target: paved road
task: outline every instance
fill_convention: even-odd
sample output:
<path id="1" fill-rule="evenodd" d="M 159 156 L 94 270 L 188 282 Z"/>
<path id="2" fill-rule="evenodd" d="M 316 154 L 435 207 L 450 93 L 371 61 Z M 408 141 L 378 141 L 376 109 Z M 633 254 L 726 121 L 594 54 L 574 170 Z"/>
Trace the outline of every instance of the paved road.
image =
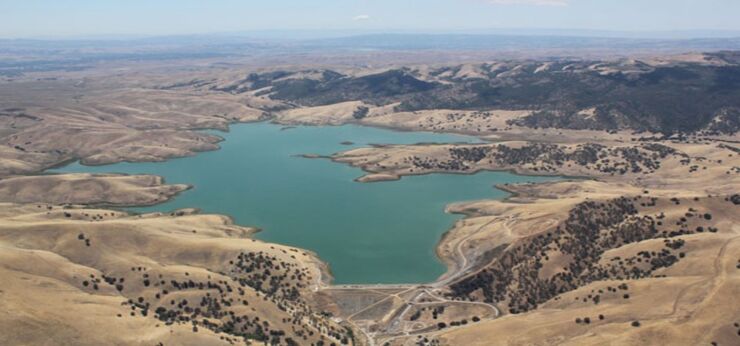
<path id="1" fill-rule="evenodd" d="M 372 289 L 376 290 L 383 289 L 406 289 L 423 286 L 419 284 L 346 284 L 342 285 L 333 285 L 323 288 L 329 290 L 354 289 Z"/>

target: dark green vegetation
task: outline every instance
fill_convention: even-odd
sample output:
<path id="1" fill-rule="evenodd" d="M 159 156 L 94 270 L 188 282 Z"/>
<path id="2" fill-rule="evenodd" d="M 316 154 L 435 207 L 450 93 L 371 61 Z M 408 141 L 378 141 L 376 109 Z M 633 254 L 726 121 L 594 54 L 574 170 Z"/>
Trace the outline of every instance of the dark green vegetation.
<path id="1" fill-rule="evenodd" d="M 565 150 L 564 146 L 554 144 L 530 143 L 519 148 L 512 148 L 504 144 L 485 144 L 473 146 L 457 146 L 449 149 L 449 159 L 429 158 L 410 156 L 404 160 L 423 170 L 440 170 L 453 172 L 468 171 L 479 168 L 478 164 L 494 164 L 499 167 L 513 167 L 533 164 L 541 166 L 531 167 L 533 171 L 554 173 L 570 162 L 586 168 L 613 175 L 623 175 L 629 173 L 651 173 L 660 168 L 661 160 L 669 156 L 678 156 L 684 158 L 682 162 L 687 165 L 692 161 L 686 154 L 661 144 L 654 143 L 635 146 L 610 148 L 596 143 L 579 144 L 573 151 Z"/>
<path id="2" fill-rule="evenodd" d="M 432 83 L 420 80 L 403 70 L 390 70 L 377 74 L 352 78 L 341 78 L 345 76 L 325 72 L 323 80 L 305 79 L 288 79 L 274 83 L 272 97 L 276 99 L 293 100 L 304 105 L 323 105 L 353 100 L 367 100 L 373 103 L 390 103 L 405 95 L 411 95 L 426 92 L 432 92 L 440 86 L 436 83 Z"/>
<path id="3" fill-rule="evenodd" d="M 510 246 L 487 267 L 451 285 L 452 296 L 469 299 L 476 297 L 488 302 L 506 303 L 510 313 L 520 313 L 535 309 L 542 303 L 564 293 L 596 281 L 605 280 L 626 280 L 655 277 L 655 270 L 672 266 L 685 257 L 684 240 L 679 237 L 689 234 L 715 233 L 719 230 L 695 206 L 688 206 L 683 216 L 671 218 L 660 212 L 657 205 L 664 202 L 654 196 L 621 197 L 604 201 L 591 201 L 580 203 L 572 208 L 567 219 L 554 229 L 522 240 Z M 606 251 L 650 239 L 663 239 L 663 246 L 659 251 L 640 251 L 628 257 L 602 258 Z M 583 302 L 598 304 L 602 298 L 615 297 L 630 298 L 628 285 L 623 284 L 582 298 Z M 674 198 L 667 202 L 676 205 L 691 204 L 696 201 Z M 559 270 L 548 275 L 543 272 L 542 267 L 557 265 Z M 550 263 L 559 258 L 571 258 L 567 261 Z"/>
<path id="4" fill-rule="evenodd" d="M 726 52 L 705 55 L 706 64 L 678 62 L 652 65 L 638 61 L 619 61 L 615 62 L 558 60 L 544 62 L 532 61 L 512 61 L 500 63 L 475 65 L 478 74 L 471 75 L 461 74 L 462 66 L 434 68 L 427 73 L 408 68 L 396 69 L 365 76 L 347 76 L 331 71 L 319 71 L 320 78 L 290 77 L 293 73 L 284 71 L 250 75 L 244 80 L 236 82 L 234 87 L 220 91 L 241 92 L 271 87 L 261 91 L 273 98 L 304 106 L 326 105 L 346 101 L 361 100 L 369 104 L 380 105 L 398 103 L 397 111 L 413 111 L 431 109 L 516 109 L 537 110 L 531 115 L 512 122 L 517 125 L 529 127 L 608 130 L 627 129 L 668 133 L 690 133 L 701 131 L 708 133 L 736 133 L 740 127 L 740 65 L 737 53 Z"/>
<path id="5" fill-rule="evenodd" d="M 338 328 L 326 323 L 322 317 L 314 313 L 300 292 L 310 283 L 311 277 L 307 270 L 292 263 L 281 261 L 276 257 L 262 252 L 242 252 L 230 261 L 226 272 L 216 276 L 198 277 L 187 272 L 171 275 L 159 273 L 156 269 L 144 267 L 131 267 L 131 273 L 122 273 L 117 276 L 104 274 L 99 277 L 93 274 L 81 282 L 81 288 L 89 292 L 99 291 L 105 284 L 115 287 L 127 300 L 123 305 L 130 307 L 129 317 L 153 315 L 165 325 L 179 324 L 192 326 L 192 332 L 197 333 L 201 328 L 222 334 L 221 338 L 232 344 L 239 341 L 256 341 L 277 345 L 289 345 L 308 344 L 307 340 L 321 329 L 329 337 L 325 339 L 322 335 L 319 345 L 346 345 L 350 343 L 351 331 Z M 282 330 L 273 325 L 264 316 L 260 316 L 252 307 L 260 303 L 256 299 L 270 301 L 292 317 L 282 321 L 292 327 L 289 331 Z M 147 292 L 141 295 L 131 292 L 143 286 L 147 288 Z M 248 293 L 250 288 L 257 292 L 256 298 Z M 118 318 L 124 318 L 124 314 L 119 314 Z"/>
<path id="6" fill-rule="evenodd" d="M 369 108 L 364 106 L 359 106 L 353 113 L 353 117 L 358 120 L 366 117 L 369 112 Z"/>

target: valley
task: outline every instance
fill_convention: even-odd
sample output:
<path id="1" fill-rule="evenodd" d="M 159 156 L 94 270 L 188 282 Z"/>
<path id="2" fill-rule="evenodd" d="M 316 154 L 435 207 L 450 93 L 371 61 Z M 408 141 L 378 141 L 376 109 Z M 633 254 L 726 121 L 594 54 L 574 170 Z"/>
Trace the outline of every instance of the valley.
<path id="1" fill-rule="evenodd" d="M 105 66 L 72 71 L 32 71 L 0 80 L 0 271 L 0 333 L 14 344 L 65 343 L 221 345 L 239 343 L 397 345 L 573 344 L 650 344 L 689 339 L 689 344 L 734 344 L 738 339 L 740 197 L 739 193 L 737 52 L 717 52 L 613 59 L 549 58 L 371 67 L 348 64 L 288 64 L 281 66 L 226 66 L 205 60 L 180 61 L 172 66 Z"/>

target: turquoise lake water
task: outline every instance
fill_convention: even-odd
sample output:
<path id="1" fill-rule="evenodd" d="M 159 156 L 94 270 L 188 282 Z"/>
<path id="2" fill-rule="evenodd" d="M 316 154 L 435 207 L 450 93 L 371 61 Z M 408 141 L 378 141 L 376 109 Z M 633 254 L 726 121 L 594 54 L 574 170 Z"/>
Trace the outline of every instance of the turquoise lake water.
<path id="1" fill-rule="evenodd" d="M 168 183 L 181 183 L 195 185 L 193 189 L 183 193 L 171 201 L 151 207 L 129 209 L 136 212 L 169 211 L 180 208 L 197 207 L 204 212 L 230 215 L 238 224 L 262 228 L 259 239 L 313 250 L 329 264 L 336 284 L 385 283 L 418 283 L 431 282 L 445 272 L 445 268 L 435 255 L 435 247 L 441 237 L 461 216 L 444 213 L 445 206 L 451 202 L 503 198 L 508 194 L 494 188 L 495 184 L 543 181 L 557 178 L 521 176 L 505 172 L 483 172 L 473 175 L 437 174 L 406 177 L 398 181 L 371 183 L 360 183 L 352 181 L 363 174 L 362 170 L 325 159 L 309 159 L 295 156 L 302 154 L 317 154 L 326 155 L 370 144 L 408 144 L 424 142 L 478 142 L 474 137 L 418 132 L 404 132 L 350 125 L 331 127 L 299 127 L 287 129 L 270 123 L 235 124 L 228 133 L 217 133 L 225 139 L 219 150 L 159 163 L 124 163 L 102 166 L 85 166 L 75 163 L 51 172 L 110 172 L 134 174 L 143 173 L 163 176 Z M 341 145 L 342 141 L 353 141 L 354 145 Z"/>

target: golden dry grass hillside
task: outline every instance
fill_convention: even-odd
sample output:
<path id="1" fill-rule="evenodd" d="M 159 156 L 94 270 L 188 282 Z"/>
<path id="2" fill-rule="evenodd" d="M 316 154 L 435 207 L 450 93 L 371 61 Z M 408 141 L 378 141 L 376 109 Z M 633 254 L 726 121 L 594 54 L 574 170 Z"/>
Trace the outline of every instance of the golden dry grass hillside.
<path id="1" fill-rule="evenodd" d="M 145 175 L 89 174 L 82 173 L 78 174 L 64 174 L 21 176 L 10 177 L 0 180 L 0 201 L 6 202 L 27 203 L 73 204 L 135 206 L 152 205 L 166 201 L 177 194 L 189 188 L 187 185 L 180 184 L 170 185 L 164 184 L 162 177 Z"/>
<path id="2" fill-rule="evenodd" d="M 694 70 L 705 87 L 713 70 L 736 66 L 731 53 L 613 61 L 498 61 L 450 66 L 374 67 L 351 64 L 332 70 L 320 63 L 252 68 L 212 61 L 161 66 L 100 66 L 80 71 L 38 72 L 0 80 L 0 336 L 4 345 L 210 345 L 233 344 L 340 345 L 735 345 L 740 343 L 740 193 L 740 149 L 734 104 L 702 115 L 706 123 L 692 123 L 693 132 L 652 133 L 679 125 L 662 118 L 639 119 L 609 105 L 579 105 L 568 113 L 544 113 L 530 103 L 488 104 L 480 79 L 488 79 L 489 87 L 522 87 L 531 78 L 570 76 L 627 83 L 647 76 L 670 81 L 676 69 Z M 329 159 L 365 170 L 359 182 L 401 179 L 405 176 L 441 173 L 470 174 L 486 170 L 511 170 L 521 174 L 562 176 L 561 182 L 499 186 L 512 194 L 505 200 L 462 201 L 448 206 L 446 211 L 465 215 L 441 238 L 436 251 L 449 270 L 434 283 L 408 285 L 332 285 L 324 263 L 309 251 L 252 239 L 256 229 L 233 224 L 228 216 L 200 215 L 194 209 L 139 215 L 106 208 L 151 205 L 167 201 L 189 186 L 166 184 L 160 176 L 104 174 L 41 174 L 48 169 L 77 159 L 84 164 L 160 161 L 218 149 L 221 138 L 202 129 L 227 130 L 232 123 L 268 120 L 287 125 L 329 126 L 355 124 L 404 130 L 470 134 L 482 139 L 476 144 L 377 145 L 333 154 Z M 687 99 L 658 112 L 674 106 L 679 114 L 704 105 Z M 546 101 L 562 106 L 550 93 Z"/>
<path id="3" fill-rule="evenodd" d="M 167 215 L 154 214 L 136 216 L 110 210 L 65 208 L 42 205 L 2 204 L 0 215 L 0 269 L 3 279 L 0 283 L 0 331 L 5 345 L 67 344 L 84 345 L 116 344 L 219 345 L 270 340 L 280 343 L 309 344 L 338 342 L 347 336 L 346 329 L 314 311 L 310 304 L 312 295 L 322 277 L 320 262 L 311 254 L 299 249 L 264 243 L 248 238 L 255 230 L 233 225 L 228 218 L 212 215 L 193 215 L 185 211 Z"/>

